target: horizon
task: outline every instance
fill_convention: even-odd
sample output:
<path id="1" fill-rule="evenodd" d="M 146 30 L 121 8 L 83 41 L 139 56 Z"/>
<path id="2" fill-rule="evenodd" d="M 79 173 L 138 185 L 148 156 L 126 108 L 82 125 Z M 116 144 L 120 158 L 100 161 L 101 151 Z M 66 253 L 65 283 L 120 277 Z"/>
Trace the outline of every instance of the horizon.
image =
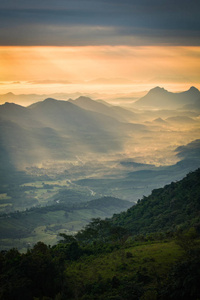
<path id="1" fill-rule="evenodd" d="M 0 86 L 0 96 L 12 95 L 16 96 L 25 95 L 49 96 L 53 95 L 58 96 L 62 94 L 67 96 L 67 94 L 69 98 L 75 99 L 81 96 L 90 97 L 94 100 L 98 100 L 100 99 L 109 101 L 113 100 L 112 97 L 116 99 L 121 97 L 122 99 L 131 98 L 133 102 L 147 94 L 151 90 L 155 88 L 160 88 L 172 93 L 181 93 L 189 90 L 193 87 L 199 90 L 200 89 L 198 85 L 184 84 L 169 84 L 164 86 L 160 85 L 148 84 L 150 85 L 140 84 L 135 85 L 133 84 L 89 84 L 52 84 L 42 84 L 38 85 L 27 83 L 29 82 L 23 83 L 17 82 L 19 83 L 4 83 L 4 87 Z M 17 88 L 10 88 L 11 85 L 17 85 Z M 37 86 L 38 88 L 34 87 Z"/>
<path id="2" fill-rule="evenodd" d="M 150 4 L 148 0 L 133 1 L 127 0 L 123 2 L 111 0 L 107 3 L 103 0 L 76 0 L 42 1 L 42 3 L 19 0 L 16 4 L 15 0 L 0 2 L 0 63 L 1 67 L 0 78 L 0 95 L 4 92 L 26 93 L 47 93 L 48 89 L 51 93 L 60 92 L 73 92 L 88 93 L 104 91 L 111 94 L 116 89 L 118 94 L 122 88 L 122 93 L 136 92 L 147 91 L 156 86 L 161 86 L 168 90 L 175 92 L 186 90 L 191 86 L 195 86 L 200 90 L 200 23 L 198 14 L 200 5 L 197 1 L 169 1 L 161 6 L 160 0 L 153 0 Z"/>
<path id="3" fill-rule="evenodd" d="M 200 89 L 200 47 L 163 47 L 156 46 L 150 47 L 104 46 L 64 47 L 48 47 L 44 46 L 40 47 L 0 47 L 0 61 L 1 65 L 0 88 L 0 94 L 4 94 L 8 92 L 12 92 L 16 94 L 47 94 L 63 92 L 76 93 L 109 93 L 107 94 L 134 93 L 148 91 L 156 86 L 164 87 L 167 90 L 174 92 L 188 90 L 190 86 L 194 86 Z"/>

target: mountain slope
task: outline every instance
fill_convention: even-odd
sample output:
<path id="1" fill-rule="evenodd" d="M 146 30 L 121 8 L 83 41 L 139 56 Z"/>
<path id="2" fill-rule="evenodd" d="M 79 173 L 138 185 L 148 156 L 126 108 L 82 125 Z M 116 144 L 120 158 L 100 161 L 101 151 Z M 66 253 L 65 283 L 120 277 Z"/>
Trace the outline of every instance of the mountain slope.
<path id="1" fill-rule="evenodd" d="M 157 108 L 161 109 L 165 108 L 168 109 L 174 109 L 179 108 L 187 104 L 191 104 L 195 103 L 200 96 L 200 91 L 194 87 L 191 87 L 188 91 L 177 93 L 168 92 L 168 91 L 163 88 L 158 87 L 151 89 L 145 96 L 141 98 L 133 104 L 134 107 L 139 108 Z"/>
<path id="2" fill-rule="evenodd" d="M 81 97 L 78 98 L 74 100 L 70 100 L 70 102 L 84 109 L 96 112 L 98 112 L 105 115 L 116 119 L 119 121 L 123 122 L 134 121 L 138 120 L 138 115 L 128 110 L 118 106 L 113 106 L 104 104 L 103 102 L 95 101 L 90 98 L 81 96 Z"/>
<path id="3" fill-rule="evenodd" d="M 0 220 L 0 239 L 1 249 L 18 246 L 21 250 L 27 242 L 35 243 L 42 239 L 43 241 L 54 244 L 58 241 L 58 234 L 61 232 L 73 232 L 81 229 L 85 225 L 90 222 L 91 219 L 99 217 L 102 218 L 111 217 L 113 213 L 118 213 L 130 207 L 131 203 L 123 200 L 111 197 L 106 197 L 97 199 L 82 203 L 66 204 L 62 203 L 44 207 L 30 208 L 32 209 L 21 212 L 18 212 L 7 215 L 1 215 Z"/>
<path id="4" fill-rule="evenodd" d="M 43 101 L 35 103 L 27 108 L 36 115 L 34 116 L 47 125 L 54 128 L 63 129 L 71 129 L 88 130 L 92 128 L 94 131 L 98 131 L 100 129 L 107 130 L 119 124 L 116 120 L 95 112 L 87 111 L 67 101 L 58 100 L 50 98 L 48 98 Z"/>
<path id="5" fill-rule="evenodd" d="M 187 228 L 196 224 L 200 221 L 200 170 L 200 168 L 194 172 L 188 174 L 185 178 L 178 182 L 173 182 L 163 188 L 153 190 L 151 195 L 138 201 L 138 203 L 126 212 L 114 216 L 110 221 L 115 225 L 121 226 L 129 230 L 134 235 L 141 234 L 145 234 L 153 232 L 170 231 L 174 231 L 180 228 Z"/>
<path id="6" fill-rule="evenodd" d="M 146 130 L 146 126 L 138 124 L 125 123 L 121 122 L 110 116 L 94 111 L 84 109 L 70 102 L 69 102 L 49 98 L 41 102 L 36 103 L 28 107 L 35 115 L 36 118 L 41 122 L 43 121 L 45 125 L 60 131 L 61 134 L 64 134 L 72 137 L 72 140 L 76 141 L 78 146 L 78 143 L 82 144 L 86 147 L 85 150 L 91 151 L 105 152 L 113 150 L 118 150 L 122 149 L 124 141 L 128 136 L 129 133 L 134 134 L 134 130 L 137 133 L 142 130 Z"/>
<path id="7" fill-rule="evenodd" d="M 195 112 L 200 110 L 200 98 L 198 98 L 199 99 L 194 102 L 195 103 L 189 104 L 187 104 L 182 107 L 182 108 L 186 110 L 190 110 L 195 111 Z"/>
<path id="8" fill-rule="evenodd" d="M 39 162 L 50 159 L 61 160 L 85 153 L 98 153 L 121 150 L 127 135 L 128 130 L 137 129 L 139 125 L 121 123 L 115 119 L 99 113 L 85 110 L 67 101 L 60 101 L 50 98 L 40 102 L 36 103 L 26 108 L 12 103 L 7 103 L 0 106 L 0 122 L 1 130 L 0 134 L 1 148 L 1 155 L 3 160 L 3 153 L 7 153 L 13 164 L 17 164 L 18 167 L 28 163 Z M 145 127 L 141 125 L 142 130 Z"/>
<path id="9" fill-rule="evenodd" d="M 45 245 L 43 242 L 39 242 L 31 248 L 27 249 L 26 253 L 21 254 L 14 248 L 0 253 L 1 271 L 0 300 L 21 299 L 31 300 L 36 298 L 47 299 L 70 299 L 90 299 L 100 300 L 104 299 L 135 300 L 141 299 L 174 300 L 199 299 L 200 290 L 199 283 L 200 251 L 198 231 L 193 228 L 184 232 L 179 232 L 175 239 L 171 237 L 171 233 L 152 235 L 152 234 L 136 236 L 136 240 L 128 238 L 129 233 L 124 228 L 110 224 L 108 220 L 103 221 L 96 217 L 84 230 L 73 236 L 63 233 L 59 235 L 64 239 L 53 247 Z M 170 184 L 170 192 L 181 193 L 176 184 L 186 184 L 184 191 L 197 190 L 199 175 L 195 172 L 178 183 Z M 19 227 L 18 215 L 14 214 L 12 219 Z M 190 203 L 193 203 L 195 209 L 195 200 L 187 194 L 186 196 Z M 30 221 L 29 212 L 23 212 L 24 219 Z M 120 215 L 122 220 L 130 212 L 135 208 L 133 207 L 126 213 Z M 54 228 L 47 226 L 47 232 L 55 228 L 59 228 L 58 223 Z M 190 222 L 186 224 L 186 228 L 190 227 Z M 77 239 L 85 236 L 85 240 Z M 134 207 L 141 207 L 140 203 Z M 119 217 L 115 215 L 112 220 Z M 199 197 L 198 191 L 195 198 Z M 163 219 L 165 223 L 169 219 Z M 30 243 L 24 245 L 30 247 Z M 199 213 L 199 202 L 197 208 Z M 33 218 L 33 223 L 37 220 Z M 21 239 L 16 239 L 19 243 Z M 195 221 L 199 222 L 198 217 Z M 199 229 L 199 223 L 196 228 Z M 43 226 L 40 230 L 44 230 Z"/>
<path id="10" fill-rule="evenodd" d="M 103 178 L 105 177 L 97 178 L 94 177 L 81 179 L 73 182 L 81 186 L 86 186 L 95 191 L 101 193 L 107 194 L 123 199 L 127 199 L 132 202 L 135 202 L 144 195 L 149 195 L 153 189 L 164 186 L 169 183 L 173 181 L 180 180 L 190 172 L 195 170 L 200 167 L 200 146 L 199 139 L 187 145 L 179 147 L 175 149 L 175 155 L 180 159 L 176 164 L 168 166 L 161 166 L 157 167 L 153 165 L 148 165 L 144 164 L 142 165 L 133 163 L 132 160 L 122 160 L 120 164 L 121 164 L 125 167 L 127 172 L 120 178 L 115 177 L 113 178 Z"/>
<path id="11" fill-rule="evenodd" d="M 14 103 L 10 103 L 6 102 L 5 104 L 1 105 L 0 106 L 0 120 L 6 121 L 10 121 L 16 123 L 20 126 L 29 127 L 37 127 L 42 126 L 41 122 L 37 121 L 31 111 L 29 110 L 25 107 L 18 105 Z"/>

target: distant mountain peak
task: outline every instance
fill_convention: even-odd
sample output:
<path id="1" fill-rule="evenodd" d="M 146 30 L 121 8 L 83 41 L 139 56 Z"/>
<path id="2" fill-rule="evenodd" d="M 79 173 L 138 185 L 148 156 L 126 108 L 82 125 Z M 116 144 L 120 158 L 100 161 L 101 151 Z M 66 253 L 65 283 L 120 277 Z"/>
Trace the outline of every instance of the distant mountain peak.
<path id="1" fill-rule="evenodd" d="M 158 87 L 153 88 L 148 92 L 150 93 L 158 93 L 169 92 L 167 90 L 161 87 L 157 86 Z"/>
<path id="2" fill-rule="evenodd" d="M 5 102 L 4 104 L 0 105 L 0 110 L 1 114 L 3 113 L 2 117 L 3 115 L 4 117 L 7 113 L 10 114 L 20 114 L 27 111 L 26 107 L 13 103 L 9 102 Z"/>
<path id="3" fill-rule="evenodd" d="M 199 91 L 196 87 L 192 86 L 191 86 L 189 90 L 195 90 Z"/>
<path id="4" fill-rule="evenodd" d="M 199 93 L 199 91 L 196 87 L 192 86 L 191 86 L 189 90 L 188 91 L 188 92 L 192 92 Z"/>
<path id="5" fill-rule="evenodd" d="M 81 101 L 95 101 L 90 98 L 85 96 L 81 96 L 76 99 L 74 100 Z"/>
<path id="6" fill-rule="evenodd" d="M 49 102 L 56 102 L 57 100 L 53 98 L 46 98 L 43 102 L 47 103 L 47 102 L 51 103 Z"/>
<path id="7" fill-rule="evenodd" d="M 9 92 L 4 95 L 15 96 L 15 94 L 11 92 Z"/>
<path id="8" fill-rule="evenodd" d="M 157 118 L 153 120 L 153 122 L 160 123 L 166 123 L 166 121 L 161 118 Z"/>
<path id="9" fill-rule="evenodd" d="M 64 107 L 75 106 L 69 101 L 63 100 L 59 100 L 52 98 L 46 98 L 45 100 L 34 103 L 28 107 L 31 109 L 35 109 L 37 107 L 43 108 L 44 109 L 49 108 L 47 109 L 52 109 L 60 107 L 62 109 Z"/>
<path id="10" fill-rule="evenodd" d="M 19 108 L 20 107 L 21 108 L 23 107 L 19 105 L 12 102 L 5 102 L 5 103 L 1 105 L 1 107 L 8 108 L 14 107 L 18 107 Z"/>
<path id="11" fill-rule="evenodd" d="M 153 108 L 160 109 L 162 108 L 169 109 L 179 108 L 187 104 L 190 104 L 195 102 L 200 96 L 200 91 L 192 85 L 189 90 L 181 92 L 176 93 L 167 91 L 163 88 L 157 86 L 149 91 L 146 95 L 138 100 L 134 103 L 134 106 L 139 107 Z"/>

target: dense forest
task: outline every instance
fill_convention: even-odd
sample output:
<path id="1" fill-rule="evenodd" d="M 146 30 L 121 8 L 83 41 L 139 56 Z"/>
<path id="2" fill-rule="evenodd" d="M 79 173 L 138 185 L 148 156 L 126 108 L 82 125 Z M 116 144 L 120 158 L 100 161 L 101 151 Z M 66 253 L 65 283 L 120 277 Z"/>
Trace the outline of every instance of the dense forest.
<path id="1" fill-rule="evenodd" d="M 200 222 L 199 210 L 200 188 L 200 168 L 196 172 L 190 173 L 181 181 L 172 183 L 161 189 L 154 190 L 150 196 L 144 198 L 126 212 L 114 215 L 111 219 L 102 220 L 98 218 L 94 219 L 74 236 L 60 234 L 60 240 L 58 244 L 53 246 L 46 245 L 42 242 L 38 242 L 32 249 L 28 249 L 26 253 L 21 253 L 15 248 L 0 253 L 0 299 L 5 300 L 21 299 L 32 300 L 99 299 L 113 299 L 118 300 L 127 299 L 160 299 L 164 300 L 173 299 L 191 299 L 198 300 L 200 293 L 199 281 L 200 277 Z"/>

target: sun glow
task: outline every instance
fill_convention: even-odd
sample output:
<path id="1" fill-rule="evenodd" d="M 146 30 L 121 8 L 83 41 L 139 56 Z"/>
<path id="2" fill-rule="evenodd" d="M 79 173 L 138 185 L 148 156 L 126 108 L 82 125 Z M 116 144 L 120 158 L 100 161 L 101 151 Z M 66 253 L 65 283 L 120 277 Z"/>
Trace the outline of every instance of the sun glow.
<path id="1" fill-rule="evenodd" d="M 191 85 L 195 85 L 199 89 L 200 69 L 200 47 L 142 46 L 144 47 L 116 46 L 94 46 L 72 47 L 40 47 L 15 46 L 11 47 L 0 47 L 0 62 L 1 70 L 0 75 L 1 91 L 10 91 L 27 92 L 34 87 L 35 92 L 46 92 L 54 84 L 53 89 L 66 88 L 72 89 L 79 88 L 79 91 L 84 90 L 93 90 L 95 84 L 98 89 L 114 85 L 121 86 L 135 86 L 137 91 L 137 86 L 148 90 L 150 86 L 161 85 L 176 90 L 187 88 Z M 75 87 L 76 83 L 80 86 Z"/>

